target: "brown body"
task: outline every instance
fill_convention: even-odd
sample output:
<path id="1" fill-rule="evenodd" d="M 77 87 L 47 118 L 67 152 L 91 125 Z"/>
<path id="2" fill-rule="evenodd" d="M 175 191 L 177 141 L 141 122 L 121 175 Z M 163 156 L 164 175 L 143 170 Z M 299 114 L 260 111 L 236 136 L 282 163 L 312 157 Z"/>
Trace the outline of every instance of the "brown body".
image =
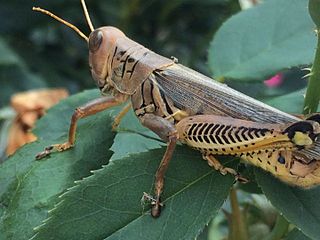
<path id="1" fill-rule="evenodd" d="M 159 216 L 161 205 L 160 196 L 163 190 L 164 176 L 176 144 L 179 140 L 201 151 L 208 163 L 223 174 L 230 173 L 238 177 L 238 173 L 233 169 L 223 167 L 213 155 L 232 155 L 241 157 L 247 161 L 270 172 L 288 183 L 304 187 L 320 184 L 320 172 L 319 168 L 320 156 L 320 143 L 317 139 L 320 132 L 319 124 L 320 120 L 318 115 L 307 121 L 302 121 L 298 118 L 264 104 L 177 63 L 172 59 L 168 59 L 153 52 L 126 37 L 123 32 L 113 27 L 101 27 L 91 32 L 89 39 L 89 64 L 93 78 L 103 94 L 108 96 L 95 100 L 77 109 L 73 115 L 69 132 L 69 139 L 66 143 L 50 146 L 36 157 L 41 158 L 49 154 L 54 149 L 62 151 L 74 146 L 77 120 L 108 108 L 130 100 L 135 113 L 143 125 L 152 130 L 169 144 L 156 174 L 155 187 L 155 194 L 152 211 L 154 217 Z M 129 108 L 127 106 L 119 116 L 123 116 Z"/>

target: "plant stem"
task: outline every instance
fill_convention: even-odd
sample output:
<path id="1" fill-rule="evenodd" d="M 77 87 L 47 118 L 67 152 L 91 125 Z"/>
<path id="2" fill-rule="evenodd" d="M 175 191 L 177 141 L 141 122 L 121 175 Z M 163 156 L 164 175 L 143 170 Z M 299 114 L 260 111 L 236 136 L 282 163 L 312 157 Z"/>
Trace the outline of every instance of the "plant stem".
<path id="1" fill-rule="evenodd" d="M 317 32 L 318 40 L 315 58 L 310 74 L 310 76 L 306 93 L 305 101 L 304 106 L 304 111 L 303 109 L 304 114 L 309 114 L 317 111 L 318 106 L 320 98 L 320 36 L 318 30 Z"/>
<path id="2" fill-rule="evenodd" d="M 236 190 L 232 187 L 230 194 L 230 200 L 232 212 L 231 215 L 231 219 L 230 230 L 229 239 L 232 240 L 247 240 L 248 238 L 248 234 L 246 222 L 245 222 L 243 214 L 241 210 L 238 202 Z"/>
<path id="3" fill-rule="evenodd" d="M 288 232 L 289 223 L 282 215 L 278 214 L 276 222 L 274 227 L 270 234 L 265 238 L 262 240 L 278 240 L 282 239 L 284 235 Z"/>

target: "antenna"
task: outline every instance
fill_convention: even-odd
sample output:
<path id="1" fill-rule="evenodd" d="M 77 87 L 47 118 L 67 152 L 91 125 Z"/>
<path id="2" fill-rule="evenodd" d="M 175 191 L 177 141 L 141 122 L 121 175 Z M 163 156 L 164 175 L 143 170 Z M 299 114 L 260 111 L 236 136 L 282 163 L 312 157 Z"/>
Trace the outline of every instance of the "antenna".
<path id="1" fill-rule="evenodd" d="M 59 17 L 47 10 L 43 9 L 39 7 L 33 7 L 32 9 L 33 11 L 37 11 L 42 13 L 48 15 L 58 21 L 74 30 L 76 32 L 83 38 L 88 42 L 89 41 L 88 37 L 75 26 L 72 24 Z M 92 24 L 90 20 L 91 25 L 92 27 Z M 80 0 L 82 1 L 84 0 Z"/>
<path id="2" fill-rule="evenodd" d="M 85 0 L 81 0 L 82 7 L 85 15 L 85 17 L 91 31 L 92 33 L 94 30 L 94 28 L 89 15 L 85 2 Z"/>

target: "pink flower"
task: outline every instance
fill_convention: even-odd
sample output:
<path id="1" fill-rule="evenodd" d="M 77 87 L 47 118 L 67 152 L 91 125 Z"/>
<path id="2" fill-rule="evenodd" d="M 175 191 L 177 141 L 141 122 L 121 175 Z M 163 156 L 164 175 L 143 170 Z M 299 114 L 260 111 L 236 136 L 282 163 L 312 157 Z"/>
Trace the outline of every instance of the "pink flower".
<path id="1" fill-rule="evenodd" d="M 283 78 L 282 74 L 280 73 L 278 74 L 277 74 L 269 79 L 264 81 L 264 84 L 269 87 L 271 88 L 278 87 L 280 85 L 281 85 Z"/>

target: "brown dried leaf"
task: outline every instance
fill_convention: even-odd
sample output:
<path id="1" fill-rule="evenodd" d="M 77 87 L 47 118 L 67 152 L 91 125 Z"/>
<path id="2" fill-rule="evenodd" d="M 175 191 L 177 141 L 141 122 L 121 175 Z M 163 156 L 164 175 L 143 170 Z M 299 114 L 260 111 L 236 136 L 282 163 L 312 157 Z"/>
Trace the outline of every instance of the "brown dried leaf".
<path id="1" fill-rule="evenodd" d="M 64 89 L 40 89 L 16 94 L 11 97 L 11 105 L 16 111 L 17 115 L 9 132 L 7 150 L 6 148 L 7 155 L 11 155 L 20 147 L 26 143 L 36 140 L 36 136 L 32 134 L 30 130 L 31 130 L 35 123 L 37 119 L 43 115 L 47 109 L 56 104 L 62 99 L 66 98 L 70 94 Z"/>
<path id="2" fill-rule="evenodd" d="M 62 99 L 67 97 L 68 96 L 68 92 L 64 89 L 39 89 L 41 90 L 36 90 L 25 92 L 19 93 L 12 96 L 11 100 L 11 104 L 13 108 L 18 112 L 16 113 L 22 113 L 28 111 L 32 111 L 40 109 L 47 109 L 57 103 Z"/>

